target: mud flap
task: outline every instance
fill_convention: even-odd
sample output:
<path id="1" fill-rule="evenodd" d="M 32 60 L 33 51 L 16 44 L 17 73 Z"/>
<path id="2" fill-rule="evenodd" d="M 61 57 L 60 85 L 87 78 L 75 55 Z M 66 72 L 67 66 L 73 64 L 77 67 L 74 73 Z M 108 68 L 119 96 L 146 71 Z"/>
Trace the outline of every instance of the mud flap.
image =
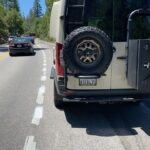
<path id="1" fill-rule="evenodd" d="M 50 75 L 50 79 L 54 79 L 55 74 L 55 70 L 53 66 L 51 68 Z"/>

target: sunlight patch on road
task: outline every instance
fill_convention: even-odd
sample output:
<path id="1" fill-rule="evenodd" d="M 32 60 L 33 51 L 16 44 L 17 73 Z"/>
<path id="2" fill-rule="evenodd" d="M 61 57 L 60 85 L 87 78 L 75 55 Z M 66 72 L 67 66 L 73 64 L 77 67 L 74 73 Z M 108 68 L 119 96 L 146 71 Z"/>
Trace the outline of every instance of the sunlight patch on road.
<path id="1" fill-rule="evenodd" d="M 8 57 L 9 55 L 9 53 L 7 52 L 2 52 L 4 53 L 0 53 L 0 61 L 1 61 Z"/>

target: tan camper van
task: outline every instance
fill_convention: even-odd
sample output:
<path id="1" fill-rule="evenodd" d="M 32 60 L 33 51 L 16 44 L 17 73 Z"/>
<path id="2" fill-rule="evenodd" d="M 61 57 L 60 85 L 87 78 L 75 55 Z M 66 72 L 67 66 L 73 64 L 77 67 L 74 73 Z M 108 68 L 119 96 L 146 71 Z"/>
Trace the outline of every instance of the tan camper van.
<path id="1" fill-rule="evenodd" d="M 54 50 L 54 65 L 52 69 L 52 77 L 54 80 L 54 103 L 57 108 L 62 108 L 65 102 L 96 102 L 100 103 L 119 102 L 129 102 L 127 101 L 137 102 L 141 100 L 150 98 L 150 22 L 150 0 L 145 1 L 141 0 L 126 0 L 128 1 L 120 0 L 59 0 L 54 2 L 51 14 L 50 35 L 52 37 L 56 40 L 56 46 Z"/>

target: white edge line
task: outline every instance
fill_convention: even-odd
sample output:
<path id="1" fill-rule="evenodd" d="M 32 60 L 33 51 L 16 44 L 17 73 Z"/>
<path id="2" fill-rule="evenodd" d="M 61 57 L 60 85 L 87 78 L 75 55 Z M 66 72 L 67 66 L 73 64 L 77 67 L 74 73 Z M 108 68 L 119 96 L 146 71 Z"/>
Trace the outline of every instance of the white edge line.
<path id="1" fill-rule="evenodd" d="M 47 79 L 47 77 L 46 76 L 42 76 L 41 79 L 41 81 L 46 81 Z"/>
<path id="2" fill-rule="evenodd" d="M 34 141 L 35 137 L 33 136 L 27 136 L 25 142 L 25 144 L 23 150 L 36 150 L 36 142 Z"/>
<path id="3" fill-rule="evenodd" d="M 44 96 L 46 88 L 43 84 L 39 89 L 38 94 L 36 101 L 36 102 L 38 105 L 42 105 L 44 102 Z"/>
<path id="4" fill-rule="evenodd" d="M 44 94 L 45 93 L 45 89 L 46 89 L 45 85 L 42 85 L 39 89 L 38 95 L 39 94 Z"/>
<path id="5" fill-rule="evenodd" d="M 45 67 L 41 70 L 44 72 L 48 71 L 47 70 L 47 68 Z"/>
<path id="6" fill-rule="evenodd" d="M 33 116 L 33 120 L 32 118 L 31 124 L 37 125 L 37 127 L 40 123 L 40 121 L 43 117 L 43 107 L 41 106 L 37 107 L 36 106 Z"/>

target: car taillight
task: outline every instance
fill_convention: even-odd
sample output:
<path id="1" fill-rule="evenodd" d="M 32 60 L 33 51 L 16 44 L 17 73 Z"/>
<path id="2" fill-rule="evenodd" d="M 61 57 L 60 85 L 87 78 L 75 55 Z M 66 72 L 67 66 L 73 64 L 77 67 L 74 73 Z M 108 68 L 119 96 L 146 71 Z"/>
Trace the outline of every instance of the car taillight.
<path id="1" fill-rule="evenodd" d="M 64 76 L 64 69 L 61 62 L 62 62 L 61 58 L 62 59 L 61 53 L 62 55 L 62 51 L 63 45 L 59 43 L 56 43 L 56 63 L 55 61 L 56 65 L 56 69 L 57 75 L 62 76 Z"/>
<path id="2" fill-rule="evenodd" d="M 14 47 L 16 45 L 12 43 L 8 45 L 10 46 L 8 47 Z"/>
<path id="3" fill-rule="evenodd" d="M 30 44 L 29 43 L 25 43 L 24 46 L 30 46 Z"/>

